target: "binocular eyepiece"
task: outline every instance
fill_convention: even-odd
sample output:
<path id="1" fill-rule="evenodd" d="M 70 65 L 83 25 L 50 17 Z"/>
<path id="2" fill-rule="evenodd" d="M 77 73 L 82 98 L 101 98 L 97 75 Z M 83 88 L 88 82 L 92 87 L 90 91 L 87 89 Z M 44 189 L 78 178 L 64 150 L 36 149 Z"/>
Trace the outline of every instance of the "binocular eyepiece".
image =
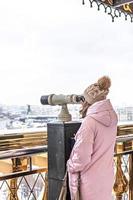
<path id="1" fill-rule="evenodd" d="M 47 95 L 41 96 L 41 100 L 40 98 L 41 104 L 46 105 L 57 105 L 72 104 L 77 104 L 83 102 L 84 102 L 85 99 L 84 98 L 82 95 L 74 95 L 76 94 L 68 95 L 59 94 L 61 95 L 50 94 L 52 95 Z"/>

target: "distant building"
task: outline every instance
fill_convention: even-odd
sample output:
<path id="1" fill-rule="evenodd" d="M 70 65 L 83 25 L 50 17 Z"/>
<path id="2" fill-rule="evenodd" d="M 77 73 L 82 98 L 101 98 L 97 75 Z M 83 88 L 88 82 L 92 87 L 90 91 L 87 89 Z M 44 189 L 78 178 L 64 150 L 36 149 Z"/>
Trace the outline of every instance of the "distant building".
<path id="1" fill-rule="evenodd" d="M 124 107 L 120 108 L 117 108 L 116 111 L 118 116 L 118 120 L 121 121 L 133 121 L 133 107 Z"/>

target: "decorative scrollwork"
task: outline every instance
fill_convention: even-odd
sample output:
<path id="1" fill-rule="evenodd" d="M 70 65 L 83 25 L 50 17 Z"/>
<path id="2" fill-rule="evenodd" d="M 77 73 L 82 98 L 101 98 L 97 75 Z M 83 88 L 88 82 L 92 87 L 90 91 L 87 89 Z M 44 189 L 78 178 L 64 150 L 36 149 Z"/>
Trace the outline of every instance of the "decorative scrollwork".
<path id="1" fill-rule="evenodd" d="M 133 14 L 120 9 L 121 8 L 116 7 L 118 8 L 113 7 L 113 5 L 110 5 L 105 3 L 101 1 L 93 0 L 89 0 L 90 6 L 92 8 L 94 3 L 95 4 L 97 5 L 98 12 L 102 6 L 103 7 L 105 12 L 106 13 L 111 16 L 112 20 L 113 23 L 116 17 L 117 18 L 118 18 L 122 16 L 123 14 L 126 21 L 129 17 L 130 18 L 132 23 L 133 21 Z M 82 0 L 82 4 L 84 5 L 85 4 L 85 0 Z"/>
<path id="2" fill-rule="evenodd" d="M 82 1 L 83 6 L 85 3 L 85 1 L 83 0 Z"/>

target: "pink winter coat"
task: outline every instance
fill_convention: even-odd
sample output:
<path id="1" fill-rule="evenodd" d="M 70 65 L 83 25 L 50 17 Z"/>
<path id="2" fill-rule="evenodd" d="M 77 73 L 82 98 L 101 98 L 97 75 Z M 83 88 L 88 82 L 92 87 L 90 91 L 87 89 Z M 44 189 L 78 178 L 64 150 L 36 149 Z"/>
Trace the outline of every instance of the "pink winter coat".
<path id="1" fill-rule="evenodd" d="M 117 116 L 109 100 L 104 100 L 95 103 L 88 108 L 87 115 L 84 119 L 79 130 L 78 131 L 75 137 L 76 141 L 67 164 L 69 175 L 69 184 L 71 195 L 71 199 L 73 200 L 77 189 L 78 181 L 78 175 L 80 171 L 80 200 L 112 200 L 112 191 L 114 180 L 114 164 L 113 160 L 114 148 L 116 139 L 117 127 Z"/>

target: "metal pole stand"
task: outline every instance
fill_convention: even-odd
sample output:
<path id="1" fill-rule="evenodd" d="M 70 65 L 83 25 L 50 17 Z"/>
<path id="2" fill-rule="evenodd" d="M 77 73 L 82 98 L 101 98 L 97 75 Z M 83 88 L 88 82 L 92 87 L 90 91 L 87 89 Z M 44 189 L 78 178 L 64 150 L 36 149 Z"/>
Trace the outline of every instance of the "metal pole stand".
<path id="1" fill-rule="evenodd" d="M 81 124 L 82 123 L 76 122 L 64 122 L 66 123 L 60 122 L 56 122 L 54 123 L 49 123 L 48 126 L 48 184 L 48 200 L 58 200 L 62 184 L 62 180 L 63 180 L 66 169 L 66 163 L 69 158 L 71 150 L 71 138 L 75 135 Z M 71 199 L 70 198 L 68 192 L 67 200 Z"/>

